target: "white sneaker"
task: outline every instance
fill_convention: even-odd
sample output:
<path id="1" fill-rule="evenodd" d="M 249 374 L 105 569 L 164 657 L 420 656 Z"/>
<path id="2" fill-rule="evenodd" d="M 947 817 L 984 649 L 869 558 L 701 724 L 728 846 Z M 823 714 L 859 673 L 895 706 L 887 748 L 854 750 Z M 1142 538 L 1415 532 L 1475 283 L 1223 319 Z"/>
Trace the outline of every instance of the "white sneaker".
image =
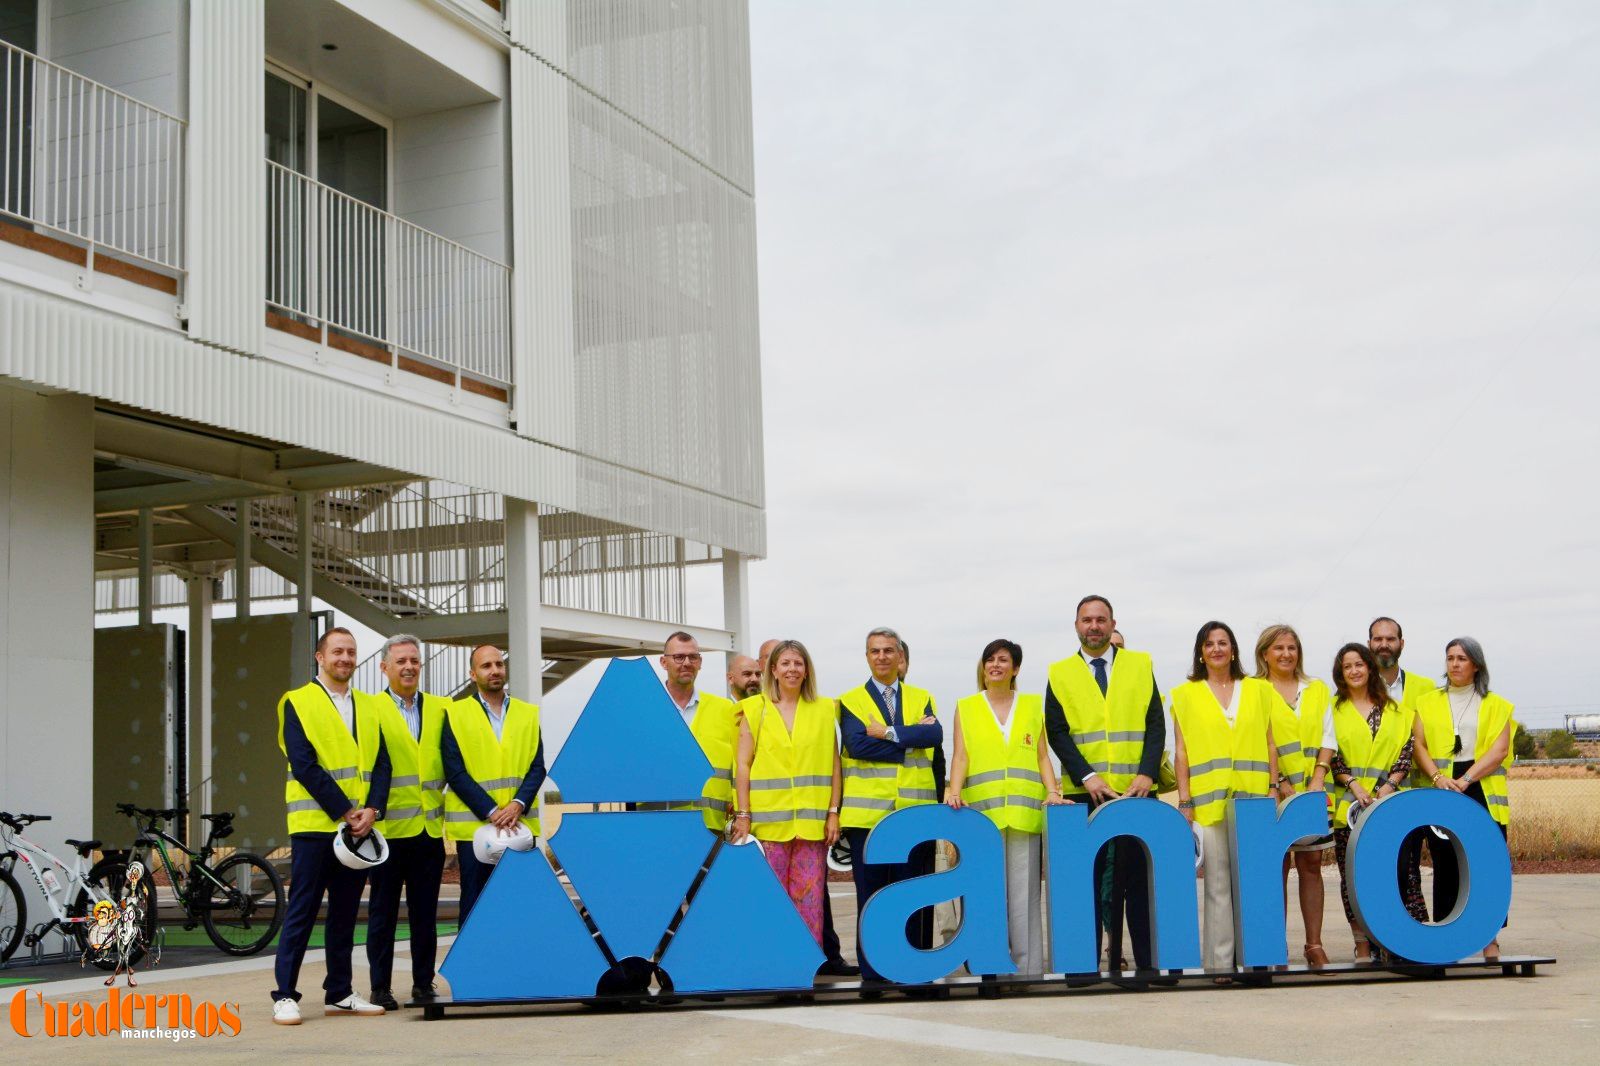
<path id="1" fill-rule="evenodd" d="M 383 1015 L 385 1011 L 383 1007 L 374 1004 L 354 993 L 342 1000 L 325 1006 L 325 1016 L 375 1017 Z"/>
<path id="2" fill-rule="evenodd" d="M 303 1022 L 297 1001 L 288 997 L 275 1001 L 273 1009 L 273 1023 L 281 1025 L 299 1025 Z"/>

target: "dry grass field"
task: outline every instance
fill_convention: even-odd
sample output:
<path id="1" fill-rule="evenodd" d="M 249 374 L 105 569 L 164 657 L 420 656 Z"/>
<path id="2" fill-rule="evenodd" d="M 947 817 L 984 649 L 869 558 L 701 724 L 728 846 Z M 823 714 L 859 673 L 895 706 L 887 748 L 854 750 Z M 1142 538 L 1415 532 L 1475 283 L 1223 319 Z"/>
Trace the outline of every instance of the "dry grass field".
<path id="1" fill-rule="evenodd" d="M 1509 793 L 1511 816 L 1509 837 L 1513 859 L 1558 861 L 1600 860 L 1600 774 L 1588 772 L 1582 767 L 1529 767 L 1512 769 L 1509 781 Z"/>

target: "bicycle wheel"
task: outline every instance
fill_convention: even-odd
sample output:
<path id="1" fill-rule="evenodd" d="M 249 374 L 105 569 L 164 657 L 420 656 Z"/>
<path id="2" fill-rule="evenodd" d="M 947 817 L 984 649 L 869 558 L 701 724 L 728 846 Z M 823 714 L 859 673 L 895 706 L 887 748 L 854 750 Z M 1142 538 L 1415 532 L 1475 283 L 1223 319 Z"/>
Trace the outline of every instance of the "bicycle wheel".
<path id="1" fill-rule="evenodd" d="M 89 871 L 85 881 L 105 898 L 115 903 L 120 903 L 127 880 L 127 863 L 114 859 L 103 859 Z M 148 873 L 137 884 L 138 903 L 144 916 L 143 940 L 146 946 L 154 942 L 158 923 L 155 892 L 152 880 Z M 81 890 L 68 911 L 70 917 L 81 917 L 89 914 L 95 901 L 87 890 Z M 88 924 L 80 923 L 73 926 L 74 936 L 78 942 L 80 951 L 87 950 Z M 117 963 L 114 954 L 91 959 L 99 969 L 110 971 L 116 969 Z M 144 959 L 147 949 L 143 946 L 135 949 L 128 960 L 135 965 Z"/>
<path id="2" fill-rule="evenodd" d="M 246 956 L 260 951 L 276 937 L 285 914 L 286 896 L 282 878 L 263 858 L 249 853 L 236 852 L 211 871 L 226 888 L 220 888 L 197 871 L 190 879 L 191 888 L 204 881 L 209 897 L 202 903 L 202 920 L 207 933 L 218 948 L 231 955 Z"/>
<path id="3" fill-rule="evenodd" d="M 19 885 L 6 871 L 0 871 L 0 963 L 6 962 L 16 950 L 24 933 L 26 924 L 26 904 Z"/>

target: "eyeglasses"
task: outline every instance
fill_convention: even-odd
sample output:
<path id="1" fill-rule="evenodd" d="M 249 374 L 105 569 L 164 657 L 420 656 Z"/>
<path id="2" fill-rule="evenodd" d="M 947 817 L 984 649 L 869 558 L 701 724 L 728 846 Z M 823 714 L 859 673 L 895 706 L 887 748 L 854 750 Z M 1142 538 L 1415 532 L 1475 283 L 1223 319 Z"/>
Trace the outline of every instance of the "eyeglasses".
<path id="1" fill-rule="evenodd" d="M 702 656 L 698 653 L 670 653 L 663 656 L 678 665 L 693 664 L 698 664 L 702 662 Z"/>

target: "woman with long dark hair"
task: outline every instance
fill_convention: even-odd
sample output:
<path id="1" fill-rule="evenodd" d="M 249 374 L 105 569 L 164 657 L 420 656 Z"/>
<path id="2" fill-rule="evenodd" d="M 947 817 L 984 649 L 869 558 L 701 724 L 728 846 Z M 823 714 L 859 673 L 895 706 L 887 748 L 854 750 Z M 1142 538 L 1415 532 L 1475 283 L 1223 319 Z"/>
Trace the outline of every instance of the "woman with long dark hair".
<path id="1" fill-rule="evenodd" d="M 1470 637 L 1457 637 L 1446 645 L 1446 685 L 1419 697 L 1413 734 L 1415 762 L 1420 774 L 1435 787 L 1461 792 L 1485 807 L 1505 837 L 1510 812 L 1505 770 L 1511 763 L 1511 742 L 1518 725 L 1514 719 L 1514 705 L 1491 690 L 1485 655 L 1481 643 Z M 1455 908 L 1460 886 L 1460 869 L 1454 848 L 1430 835 L 1429 848 L 1433 864 L 1433 907 L 1435 920 L 1443 921 Z M 1497 937 L 1482 951 L 1486 961 L 1499 958 Z"/>
<path id="2" fill-rule="evenodd" d="M 1390 696 L 1372 652 L 1364 644 L 1350 643 L 1341 648 L 1334 661 L 1335 700 L 1333 714 L 1338 750 L 1333 754 L 1331 775 L 1338 789 L 1333 821 L 1335 853 L 1341 876 L 1341 901 L 1355 941 L 1354 956 L 1356 962 L 1372 961 L 1371 938 L 1355 916 L 1351 903 L 1347 863 L 1351 816 L 1401 788 L 1410 773 L 1413 759 L 1412 716 Z M 1428 921 L 1419 878 L 1405 862 L 1403 850 L 1396 871 L 1407 912 L 1420 923 Z"/>

